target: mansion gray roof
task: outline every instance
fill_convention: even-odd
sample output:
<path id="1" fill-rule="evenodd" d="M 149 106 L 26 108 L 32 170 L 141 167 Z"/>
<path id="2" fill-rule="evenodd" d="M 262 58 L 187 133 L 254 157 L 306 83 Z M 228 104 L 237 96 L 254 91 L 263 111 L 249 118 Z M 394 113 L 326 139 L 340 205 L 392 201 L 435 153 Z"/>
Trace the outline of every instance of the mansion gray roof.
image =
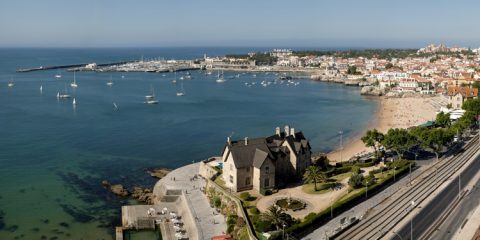
<path id="1" fill-rule="evenodd" d="M 286 136 L 283 132 L 278 135 L 277 134 L 266 138 L 256 138 L 247 140 L 247 144 L 245 144 L 245 140 L 233 141 L 226 144 L 224 150 L 228 145 L 228 148 L 231 152 L 236 168 L 255 167 L 259 169 L 266 159 L 271 159 L 274 163 L 278 156 L 290 154 L 289 148 L 282 145 L 286 140 L 294 152 L 295 155 L 303 154 L 311 149 L 309 143 L 304 136 L 302 132 L 295 133 L 294 136 L 290 135 Z"/>

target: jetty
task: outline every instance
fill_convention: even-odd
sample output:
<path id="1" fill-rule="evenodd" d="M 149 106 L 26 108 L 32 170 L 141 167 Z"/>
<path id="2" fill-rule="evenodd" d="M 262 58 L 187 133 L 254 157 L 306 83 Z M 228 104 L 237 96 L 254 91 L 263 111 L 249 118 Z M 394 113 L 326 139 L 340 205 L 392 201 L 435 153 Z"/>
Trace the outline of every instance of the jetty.
<path id="1" fill-rule="evenodd" d="M 101 67 L 105 67 L 125 64 L 133 62 L 134 61 L 120 61 L 122 62 L 107 63 L 99 64 L 91 63 L 73 64 L 67 65 L 47 66 L 42 66 L 31 68 L 17 69 L 16 72 L 28 72 L 37 71 L 48 70 L 63 69 L 74 68 L 85 67 L 93 64 L 96 66 Z"/>

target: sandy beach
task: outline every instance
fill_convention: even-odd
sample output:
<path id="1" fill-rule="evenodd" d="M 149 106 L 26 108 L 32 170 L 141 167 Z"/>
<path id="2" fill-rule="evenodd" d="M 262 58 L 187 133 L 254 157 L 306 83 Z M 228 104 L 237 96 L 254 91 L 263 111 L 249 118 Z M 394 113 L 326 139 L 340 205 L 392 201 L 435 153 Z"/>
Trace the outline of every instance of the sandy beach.
<path id="1" fill-rule="evenodd" d="M 369 129 L 375 128 L 382 132 L 386 132 L 391 128 L 406 128 L 418 125 L 430 120 L 434 120 L 437 112 L 441 106 L 446 106 L 448 102 L 447 98 L 443 96 L 436 96 L 432 97 L 419 97 L 397 98 L 381 98 L 376 117 L 372 121 L 369 125 Z M 348 160 L 355 155 L 364 152 L 374 151 L 372 148 L 366 148 L 360 138 L 364 134 L 360 134 L 350 139 L 346 139 L 343 150 L 337 149 L 336 151 L 332 152 L 327 155 L 331 162 L 347 161 Z M 369 130 L 365 129 L 363 133 Z"/>

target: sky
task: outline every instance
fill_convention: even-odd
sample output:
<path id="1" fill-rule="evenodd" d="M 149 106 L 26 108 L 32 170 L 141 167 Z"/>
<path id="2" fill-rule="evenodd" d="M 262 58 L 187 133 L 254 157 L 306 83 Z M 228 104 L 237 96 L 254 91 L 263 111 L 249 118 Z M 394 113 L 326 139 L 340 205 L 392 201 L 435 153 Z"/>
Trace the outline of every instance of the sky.
<path id="1" fill-rule="evenodd" d="M 430 43 L 444 43 L 451 46 L 480 47 L 480 13 L 480 1 L 414 0 L 391 1 L 387 0 L 239 0 L 86 0 L 79 1 L 67 0 L 0 0 L 0 47 L 162 47 L 207 46 L 305 47 L 412 48 L 422 47 Z"/>

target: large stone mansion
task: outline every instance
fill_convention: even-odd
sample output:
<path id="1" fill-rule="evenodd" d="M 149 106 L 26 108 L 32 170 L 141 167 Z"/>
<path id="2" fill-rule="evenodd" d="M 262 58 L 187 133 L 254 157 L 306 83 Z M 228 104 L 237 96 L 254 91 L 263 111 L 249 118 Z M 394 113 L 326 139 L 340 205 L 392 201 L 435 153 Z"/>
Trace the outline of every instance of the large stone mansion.
<path id="1" fill-rule="evenodd" d="M 229 137 L 224 148 L 222 156 L 223 166 L 223 178 L 227 187 L 236 192 L 241 191 L 254 189 L 262 193 L 266 190 L 280 187 L 292 181 L 296 181 L 302 176 L 306 169 L 311 163 L 311 148 L 308 141 L 304 136 L 302 132 L 295 132 L 295 129 L 285 125 L 283 133 L 278 126 L 275 130 L 275 134 L 271 136 L 251 139 L 245 138 L 244 140 L 232 141 Z"/>

